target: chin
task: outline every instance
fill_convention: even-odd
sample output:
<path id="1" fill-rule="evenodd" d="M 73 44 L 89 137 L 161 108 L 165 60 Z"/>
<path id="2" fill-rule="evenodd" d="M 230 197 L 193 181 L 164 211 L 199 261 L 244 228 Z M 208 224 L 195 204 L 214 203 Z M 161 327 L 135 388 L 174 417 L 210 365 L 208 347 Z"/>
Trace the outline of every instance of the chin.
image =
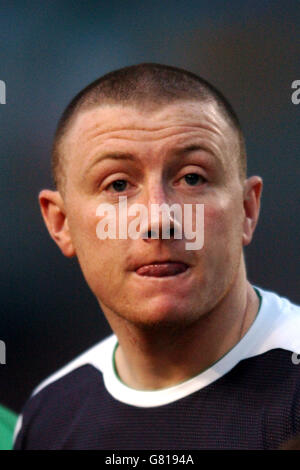
<path id="1" fill-rule="evenodd" d="M 167 328 L 179 326 L 181 327 L 193 324 L 199 319 L 199 310 L 184 302 L 180 304 L 173 299 L 157 298 L 147 302 L 145 305 L 130 311 L 130 315 L 121 315 L 124 317 L 131 323 L 139 327 L 152 328 L 160 328 L 167 327 Z"/>

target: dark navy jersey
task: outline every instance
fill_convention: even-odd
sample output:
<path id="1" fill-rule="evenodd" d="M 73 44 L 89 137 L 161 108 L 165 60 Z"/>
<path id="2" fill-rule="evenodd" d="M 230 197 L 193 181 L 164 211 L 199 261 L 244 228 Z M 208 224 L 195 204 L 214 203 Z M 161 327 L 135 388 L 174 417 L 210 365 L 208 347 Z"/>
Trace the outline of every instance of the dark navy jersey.
<path id="1" fill-rule="evenodd" d="M 155 391 L 134 390 L 124 384 L 117 375 L 114 365 L 114 352 L 117 342 L 115 335 L 110 336 L 93 347 L 46 380 L 35 390 L 23 409 L 15 431 L 15 449 L 97 449 L 116 450 L 245 449 L 276 449 L 291 436 L 300 432 L 300 307 L 273 293 L 257 288 L 261 298 L 261 305 L 257 317 L 244 337 L 222 358 L 200 374 L 178 385 Z"/>

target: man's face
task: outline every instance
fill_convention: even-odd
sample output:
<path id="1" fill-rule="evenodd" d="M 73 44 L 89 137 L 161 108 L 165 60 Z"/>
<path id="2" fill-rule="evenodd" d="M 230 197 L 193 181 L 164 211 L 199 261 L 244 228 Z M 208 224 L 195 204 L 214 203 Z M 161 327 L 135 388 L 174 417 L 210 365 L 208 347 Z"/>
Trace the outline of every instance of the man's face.
<path id="1" fill-rule="evenodd" d="M 84 275 L 91 289 L 96 296 L 104 312 L 110 315 L 116 314 L 132 322 L 147 325 L 163 323 L 191 323 L 215 307 L 228 292 L 236 280 L 242 258 L 244 209 L 243 204 L 243 184 L 240 179 L 238 167 L 238 138 L 213 103 L 179 102 L 154 110 L 138 110 L 132 107 L 114 106 L 101 107 L 81 112 L 65 138 L 63 149 L 66 161 L 65 209 L 72 242 Z M 126 196 L 128 209 L 132 204 L 142 204 L 148 208 L 154 203 L 179 204 L 183 208 L 184 204 L 204 204 L 204 246 L 199 250 L 186 250 L 186 239 L 112 239 L 100 240 L 95 231 L 100 218 L 96 216 L 97 207 L 103 202 L 117 206 L 119 196 Z M 156 260 L 180 261 L 188 265 L 188 269 L 180 274 L 163 277 L 143 276 L 136 272 L 137 266 L 152 263 Z"/>

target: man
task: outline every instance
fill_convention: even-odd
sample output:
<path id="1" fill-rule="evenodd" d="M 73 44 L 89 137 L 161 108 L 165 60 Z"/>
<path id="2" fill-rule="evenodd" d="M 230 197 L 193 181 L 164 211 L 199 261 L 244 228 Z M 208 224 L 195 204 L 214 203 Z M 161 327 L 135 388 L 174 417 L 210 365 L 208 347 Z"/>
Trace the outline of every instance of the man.
<path id="1" fill-rule="evenodd" d="M 76 256 L 86 280 L 97 299 L 114 333 L 49 378 L 37 388 L 24 408 L 16 430 L 15 449 L 198 449 L 207 448 L 264 449 L 275 448 L 300 430 L 299 416 L 300 368 L 292 360 L 292 354 L 299 351 L 300 309 L 285 299 L 250 285 L 247 280 L 243 250 L 251 241 L 259 215 L 262 180 L 257 175 L 247 178 L 244 140 L 236 114 L 222 95 L 203 79 L 183 70 L 155 64 L 141 64 L 110 73 L 93 83 L 76 96 L 67 108 L 58 125 L 53 148 L 53 169 L 56 191 L 42 190 L 39 197 L 42 213 L 50 234 L 66 257 Z M 151 212 L 152 207 L 177 204 L 184 214 L 182 221 L 170 211 L 168 237 L 161 212 L 153 225 L 152 217 L 140 217 L 135 236 L 114 231 L 110 222 L 133 222 L 133 206 L 138 204 Z M 197 249 L 187 249 L 187 235 L 177 236 L 180 228 L 190 223 L 197 233 L 203 229 L 204 243 Z M 108 230 L 106 239 L 100 226 L 108 212 L 115 216 L 106 219 Z M 197 226 L 197 210 L 204 206 L 204 224 Z M 193 207 L 189 217 L 184 211 L 186 207 Z M 126 200 L 126 211 L 120 203 Z"/>

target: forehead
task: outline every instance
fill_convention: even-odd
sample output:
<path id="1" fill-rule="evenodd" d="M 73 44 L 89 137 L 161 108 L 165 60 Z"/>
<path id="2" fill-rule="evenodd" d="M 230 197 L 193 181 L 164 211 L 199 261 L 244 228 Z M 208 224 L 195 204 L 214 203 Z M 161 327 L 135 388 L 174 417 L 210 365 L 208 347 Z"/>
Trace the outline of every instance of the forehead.
<path id="1" fill-rule="evenodd" d="M 88 137 L 95 130 L 104 134 L 118 130 L 137 130 L 154 132 L 164 128 L 175 126 L 188 126 L 186 127 L 206 125 L 217 132 L 219 127 L 223 131 L 229 126 L 217 107 L 213 102 L 198 102 L 194 101 L 188 102 L 187 101 L 156 107 L 150 104 L 143 109 L 131 106 L 115 105 L 109 105 L 101 106 L 79 112 L 71 128 L 72 139 L 76 136 L 80 138 L 84 134 Z"/>
<path id="2" fill-rule="evenodd" d="M 110 105 L 93 108 L 79 112 L 67 134 L 64 140 L 62 149 L 66 162 L 72 161 L 72 165 L 88 165 L 98 155 L 101 150 L 117 150 L 122 147 L 130 151 L 135 148 L 167 150 L 188 140 L 196 138 L 202 142 L 222 158 L 226 158 L 225 154 L 236 149 L 238 140 L 236 133 L 213 102 L 177 102 L 156 108 L 148 106 L 143 109 L 130 106 Z"/>

